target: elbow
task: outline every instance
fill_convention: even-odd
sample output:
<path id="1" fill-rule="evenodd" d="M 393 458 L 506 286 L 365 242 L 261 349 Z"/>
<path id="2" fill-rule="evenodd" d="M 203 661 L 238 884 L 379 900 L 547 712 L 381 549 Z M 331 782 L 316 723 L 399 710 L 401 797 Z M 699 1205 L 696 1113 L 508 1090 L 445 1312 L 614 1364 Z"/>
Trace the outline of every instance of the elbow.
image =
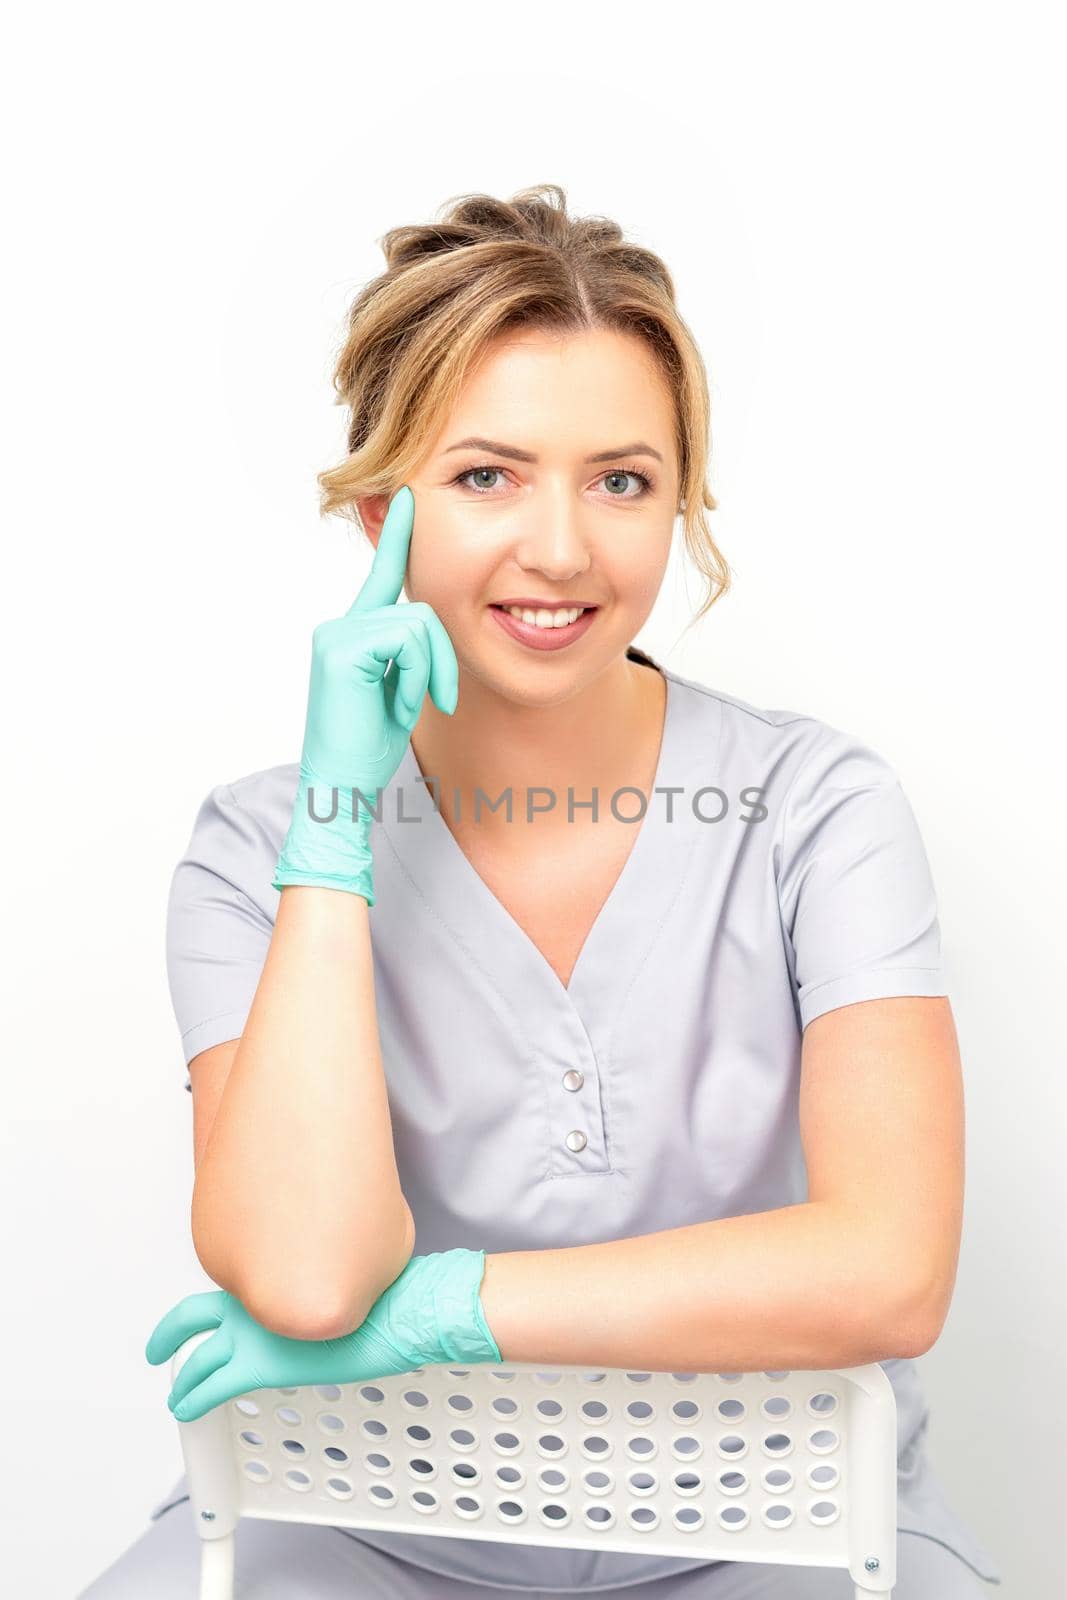
<path id="1" fill-rule="evenodd" d="M 260 1326 L 280 1336 L 307 1342 L 343 1338 L 359 1327 L 380 1295 L 403 1271 L 411 1256 L 414 1243 L 414 1225 L 406 1201 L 392 1239 L 379 1235 L 374 1250 L 360 1249 L 346 1271 L 311 1276 L 283 1267 L 264 1273 L 238 1271 L 216 1272 L 197 1245 L 197 1254 L 206 1272 L 223 1287 L 228 1289 Z"/>
<path id="2" fill-rule="evenodd" d="M 405 1199 L 390 1233 L 379 1235 L 374 1251 L 366 1250 L 360 1253 L 358 1275 L 345 1286 L 340 1296 L 324 1296 L 312 1304 L 326 1308 L 312 1313 L 315 1324 L 321 1331 L 302 1336 L 321 1339 L 346 1337 L 362 1324 L 373 1305 L 406 1268 L 412 1256 L 415 1238 L 415 1223 Z"/>
<path id="3" fill-rule="evenodd" d="M 950 1258 L 943 1258 L 931 1266 L 923 1281 L 914 1285 L 907 1306 L 901 1314 L 901 1324 L 905 1333 L 909 1356 L 913 1358 L 926 1354 L 937 1342 L 941 1335 L 950 1309 L 955 1287 L 957 1255 L 954 1251 Z"/>
<path id="4" fill-rule="evenodd" d="M 279 1292 L 245 1306 L 256 1321 L 269 1330 L 289 1338 L 316 1341 L 343 1339 L 359 1328 L 378 1299 L 403 1271 L 410 1257 L 386 1253 L 378 1262 L 376 1271 L 369 1271 L 366 1262 L 361 1263 L 360 1275 L 339 1293 L 336 1284 L 298 1288 L 287 1286 Z"/>
<path id="5" fill-rule="evenodd" d="M 915 1359 L 924 1355 L 933 1347 L 940 1335 L 940 1329 L 927 1322 L 917 1322 L 909 1325 L 905 1336 L 897 1341 L 893 1354 L 896 1358 Z"/>
<path id="6" fill-rule="evenodd" d="M 262 1277 L 239 1280 L 231 1291 L 254 1320 L 267 1331 L 289 1339 L 313 1342 L 344 1338 L 360 1326 L 383 1291 L 404 1268 L 398 1264 L 395 1271 L 386 1268 L 369 1272 L 364 1268 L 358 1281 L 350 1283 L 342 1294 L 338 1292 L 338 1283 L 298 1282 L 293 1274 L 281 1280 L 266 1281 Z"/>
<path id="7" fill-rule="evenodd" d="M 952 1285 L 940 1289 L 936 1294 L 918 1297 L 913 1301 L 909 1318 L 906 1323 L 908 1355 L 915 1359 L 931 1350 L 941 1336 L 951 1301 Z"/>
<path id="8" fill-rule="evenodd" d="M 362 1299 L 357 1309 L 358 1320 L 334 1310 L 326 1296 L 291 1288 L 281 1293 L 261 1293 L 254 1287 L 237 1296 L 247 1312 L 261 1327 L 278 1336 L 290 1339 L 311 1342 L 343 1338 L 364 1320 L 376 1296 L 369 1287 L 364 1289 Z"/>
<path id="9" fill-rule="evenodd" d="M 939 1339 L 946 1317 L 952 1291 L 936 1293 L 918 1292 L 903 1297 L 871 1296 L 871 1304 L 879 1307 L 876 1316 L 865 1318 L 859 1333 L 860 1351 L 858 1364 L 896 1359 L 915 1359 L 927 1353 Z"/>

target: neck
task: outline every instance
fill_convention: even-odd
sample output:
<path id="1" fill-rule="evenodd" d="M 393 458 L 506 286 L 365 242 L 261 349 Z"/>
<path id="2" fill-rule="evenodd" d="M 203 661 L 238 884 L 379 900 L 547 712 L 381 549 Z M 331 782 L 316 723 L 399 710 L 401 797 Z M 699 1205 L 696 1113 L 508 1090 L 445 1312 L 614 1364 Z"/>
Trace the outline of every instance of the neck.
<path id="1" fill-rule="evenodd" d="M 461 670 L 459 700 L 454 716 L 443 715 L 427 695 L 411 743 L 421 773 L 439 780 L 439 806 L 447 821 L 453 819 L 458 791 L 464 819 L 472 817 L 476 789 L 492 800 L 510 787 L 513 805 L 524 812 L 528 789 L 550 789 L 556 800 L 551 817 L 566 825 L 568 790 L 573 788 L 575 802 L 591 799 L 591 790 L 598 790 L 600 819 L 608 817 L 611 792 L 629 784 L 649 795 L 656 770 L 665 714 L 666 680 L 660 672 L 622 656 L 587 686 L 565 700 L 549 705 L 530 705 L 507 699 Z M 505 822 L 504 812 L 493 813 L 482 807 L 483 826 L 492 827 Z M 535 805 L 548 804 L 548 796 L 534 795 Z M 588 820 L 586 809 L 575 814 Z"/>

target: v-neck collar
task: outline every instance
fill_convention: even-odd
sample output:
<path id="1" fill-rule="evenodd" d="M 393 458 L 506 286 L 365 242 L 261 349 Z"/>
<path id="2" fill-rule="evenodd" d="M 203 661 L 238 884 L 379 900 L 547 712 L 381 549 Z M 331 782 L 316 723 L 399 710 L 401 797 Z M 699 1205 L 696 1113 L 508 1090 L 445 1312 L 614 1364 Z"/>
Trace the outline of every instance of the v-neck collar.
<path id="1" fill-rule="evenodd" d="M 648 952 L 681 887 L 699 823 L 694 817 L 686 757 L 686 728 L 696 710 L 685 681 L 660 666 L 666 683 L 664 722 L 652 791 L 629 853 L 580 950 L 568 984 L 564 985 L 542 952 L 480 876 L 435 806 L 410 744 L 383 799 L 381 825 L 395 853 L 397 863 L 435 917 L 445 922 L 454 940 L 483 971 L 502 1000 L 528 1021 L 564 1012 L 585 1031 L 583 1021 L 612 1010 L 608 995 L 624 995 Z M 668 796 L 659 791 L 672 786 L 684 791 L 673 796 L 668 820 Z"/>

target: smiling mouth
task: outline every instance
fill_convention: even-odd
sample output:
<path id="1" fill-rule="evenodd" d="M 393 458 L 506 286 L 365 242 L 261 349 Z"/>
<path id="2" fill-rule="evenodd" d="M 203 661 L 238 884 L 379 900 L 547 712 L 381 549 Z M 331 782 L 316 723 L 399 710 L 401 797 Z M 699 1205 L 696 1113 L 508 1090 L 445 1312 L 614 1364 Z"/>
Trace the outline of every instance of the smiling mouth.
<path id="1" fill-rule="evenodd" d="M 559 605 L 534 607 L 493 602 L 491 608 L 504 612 L 517 620 L 533 626 L 549 629 L 570 626 L 586 613 L 596 610 L 595 606 L 578 605 L 564 606 Z"/>

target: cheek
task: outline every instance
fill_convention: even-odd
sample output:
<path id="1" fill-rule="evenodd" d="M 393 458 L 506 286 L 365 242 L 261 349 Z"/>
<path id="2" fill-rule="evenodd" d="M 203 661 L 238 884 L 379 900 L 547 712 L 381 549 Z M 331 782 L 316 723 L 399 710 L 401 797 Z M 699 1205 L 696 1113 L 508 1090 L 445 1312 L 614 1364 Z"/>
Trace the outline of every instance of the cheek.
<path id="1" fill-rule="evenodd" d="M 441 523 L 431 527 L 416 527 L 409 553 L 405 586 L 409 599 L 425 601 L 442 615 L 451 614 L 474 601 L 483 593 L 492 568 L 478 542 L 454 527 Z"/>
<path id="2" fill-rule="evenodd" d="M 606 568 L 620 598 L 635 606 L 650 606 L 659 593 L 670 552 L 670 539 L 660 540 L 650 531 L 647 537 L 642 537 L 623 558 L 618 557 Z"/>

